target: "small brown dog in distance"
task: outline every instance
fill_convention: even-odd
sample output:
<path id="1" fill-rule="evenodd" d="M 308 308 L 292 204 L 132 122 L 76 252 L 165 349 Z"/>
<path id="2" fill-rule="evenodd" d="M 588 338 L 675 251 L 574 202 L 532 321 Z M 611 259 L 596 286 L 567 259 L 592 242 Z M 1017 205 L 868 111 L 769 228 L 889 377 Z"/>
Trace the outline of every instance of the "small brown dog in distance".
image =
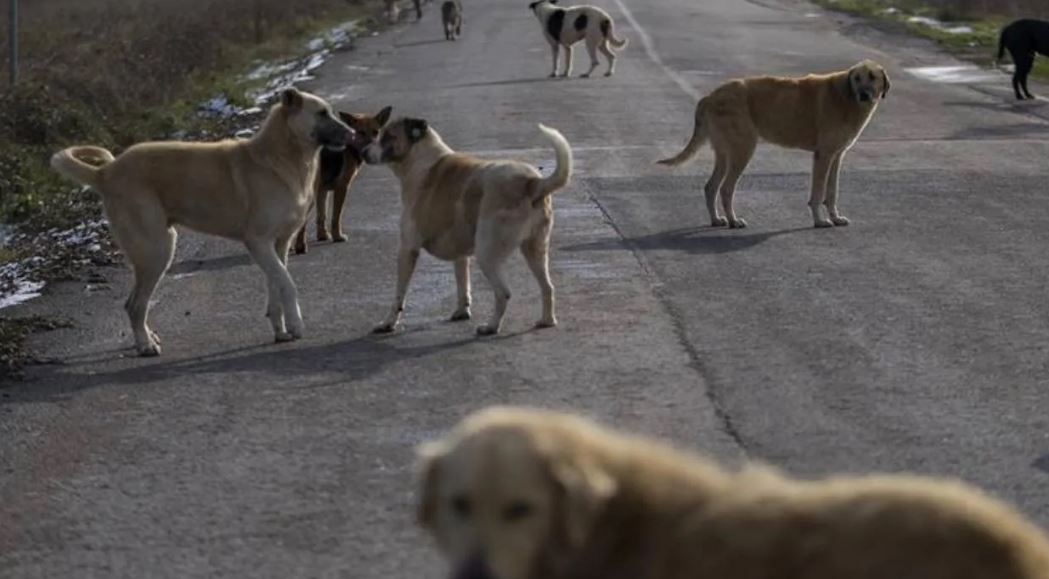
<path id="1" fill-rule="evenodd" d="M 838 477 L 815 481 L 793 480 L 761 466 L 730 472 L 707 460 L 653 442 L 620 434 L 568 414 L 496 407 L 471 416 L 447 437 L 422 449 L 424 475 L 418 516 L 453 568 L 452 578 L 484 579 L 1049 579 L 1049 545 L 1044 532 L 1007 506 L 959 482 L 907 476 Z"/>
<path id="2" fill-rule="evenodd" d="M 889 77 L 881 65 L 869 60 L 859 63 L 848 70 L 826 75 L 810 75 L 802 78 L 760 77 L 729 81 L 698 102 L 693 135 L 683 151 L 675 157 L 658 161 L 665 165 L 679 165 L 693 156 L 709 140 L 716 154 L 715 168 L 705 188 L 706 202 L 712 226 L 746 227 L 746 222 L 734 214 L 733 198 L 738 181 L 752 157 L 760 139 L 784 147 L 814 152 L 814 158 L 809 206 L 816 227 L 846 226 L 850 221 L 838 211 L 838 182 L 843 157 L 855 142 L 890 89 Z M 719 194 L 725 217 L 719 214 L 717 204 Z M 829 218 L 822 216 L 821 204 L 826 206 Z"/>
<path id="3" fill-rule="evenodd" d="M 339 118 L 358 134 L 357 146 L 349 146 L 343 151 L 322 150 L 320 156 L 320 164 L 314 184 L 316 220 L 316 240 L 323 241 L 345 242 L 347 238 L 342 230 L 342 218 L 344 206 L 348 193 L 363 163 L 362 148 L 376 138 L 388 121 L 392 108 L 387 106 L 374 116 L 342 112 L 338 112 Z M 306 253 L 308 249 L 306 225 L 297 234 L 295 244 L 296 255 Z M 333 198 L 330 231 L 328 225 L 328 196 L 333 192 Z"/>

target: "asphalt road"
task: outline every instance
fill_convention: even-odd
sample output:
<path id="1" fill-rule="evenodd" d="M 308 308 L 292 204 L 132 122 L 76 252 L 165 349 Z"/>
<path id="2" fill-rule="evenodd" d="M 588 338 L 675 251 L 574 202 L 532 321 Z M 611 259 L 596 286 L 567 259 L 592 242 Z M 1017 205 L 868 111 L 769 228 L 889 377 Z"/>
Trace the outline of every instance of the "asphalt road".
<path id="1" fill-rule="evenodd" d="M 0 577 L 439 577 L 444 573 L 427 541 L 413 526 L 413 446 L 444 431 L 467 412 L 494 402 L 566 407 L 729 460 L 762 459 L 805 477 L 830 472 L 907 471 L 961 477 L 1015 503 L 1043 524 L 1049 523 L 1049 389 L 1047 383 L 1049 247 L 1049 106 L 1015 105 L 1005 79 L 937 84 L 908 70 L 958 64 L 923 42 L 899 38 L 790 0 L 628 0 L 602 0 L 630 41 L 614 78 L 548 80 L 548 49 L 524 0 L 467 3 L 463 39 L 445 43 L 433 3 L 421 22 L 404 25 L 330 61 L 311 88 L 349 110 L 375 111 L 389 103 L 397 114 L 425 117 L 457 149 L 548 164 L 553 156 L 535 123 L 559 127 L 574 146 L 578 169 L 572 186 L 558 194 L 551 269 L 559 294 L 559 329 L 534 331 L 539 295 L 522 259 L 511 261 L 512 299 L 504 337 L 478 341 L 471 325 L 444 322 L 455 305 L 451 265 L 424 258 L 414 279 L 403 331 L 387 338 L 368 335 L 393 298 L 398 197 L 396 183 L 385 168 L 369 168 L 350 196 L 347 245 L 318 245 L 292 263 L 308 328 L 308 339 L 289 345 L 272 345 L 261 275 L 235 244 L 184 234 L 174 270 L 158 293 L 152 325 L 165 339 L 162 359 L 135 359 L 121 306 L 129 283 L 124 269 L 109 269 L 110 290 L 88 292 L 78 282 L 59 285 L 15 313 L 64 313 L 77 325 L 37 337 L 32 345 L 61 364 L 31 368 L 28 380 L 0 391 Z M 671 171 L 651 164 L 688 140 L 695 96 L 738 74 L 834 71 L 865 57 L 882 60 L 894 78 L 893 91 L 845 164 L 842 207 L 854 224 L 844 229 L 812 230 L 806 204 L 810 161 L 805 154 L 762 147 L 741 185 L 736 208 L 751 226 L 741 231 L 709 230 L 700 191 L 713 161 L 709 149 L 690 165 Z M 476 273 L 474 314 L 484 319 L 493 302 L 485 281 Z"/>

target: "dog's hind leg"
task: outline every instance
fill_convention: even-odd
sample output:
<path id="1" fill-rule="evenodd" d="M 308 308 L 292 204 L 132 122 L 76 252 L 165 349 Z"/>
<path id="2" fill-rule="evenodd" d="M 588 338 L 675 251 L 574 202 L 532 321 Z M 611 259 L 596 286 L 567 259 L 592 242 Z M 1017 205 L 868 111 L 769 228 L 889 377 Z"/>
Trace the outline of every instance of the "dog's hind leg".
<path id="1" fill-rule="evenodd" d="M 1015 68 L 1012 81 L 1015 94 L 1017 100 L 1025 100 L 1025 93 L 1030 94 L 1026 87 L 1028 76 L 1033 68 L 1034 60 L 1034 56 L 1031 54 L 1018 53 L 1020 54 L 1013 54 L 1014 66 Z"/>
<path id="2" fill-rule="evenodd" d="M 1028 58 L 1023 61 L 1023 69 L 1020 76 L 1020 85 L 1027 99 L 1033 100 L 1037 98 L 1029 91 L 1028 84 L 1029 76 L 1034 67 L 1035 55 L 1031 54 Z M 1017 66 L 1018 72 L 1020 69 L 1019 63 Z"/>
<path id="3" fill-rule="evenodd" d="M 509 223 L 505 222 L 498 216 L 492 216 L 479 223 L 477 231 L 476 256 L 479 267 L 493 289 L 495 306 L 488 323 L 477 328 L 477 334 L 481 336 L 498 334 L 511 294 L 502 273 L 502 267 L 513 249 L 519 230 Z"/>
<path id="4" fill-rule="evenodd" d="M 597 56 L 598 46 L 598 40 L 587 36 L 586 43 L 586 47 L 590 60 L 590 67 L 587 72 L 581 75 L 582 78 L 589 78 L 593 72 L 599 65 L 599 61 Z"/>
<path id="5" fill-rule="evenodd" d="M 329 189 L 321 189 L 316 192 L 316 239 L 319 241 L 327 241 L 331 240 L 331 235 L 328 228 L 328 209 Z"/>
<path id="6" fill-rule="evenodd" d="M 372 333 L 390 333 L 395 330 L 403 313 L 409 284 L 418 260 L 420 249 L 415 246 L 408 246 L 402 241 L 398 256 L 398 276 L 395 300 L 390 312 L 384 321 L 374 328 Z"/>
<path id="7" fill-rule="evenodd" d="M 161 279 L 170 265 L 174 255 L 177 239 L 177 233 L 172 227 L 139 232 L 134 246 L 123 245 L 134 272 L 134 286 L 131 294 L 125 304 L 134 336 L 138 353 L 142 356 L 156 356 L 161 353 L 160 340 L 148 325 L 148 316 L 151 299 Z"/>
<path id="8" fill-rule="evenodd" d="M 470 309 L 471 301 L 470 268 L 470 256 L 464 256 L 455 260 L 455 274 L 457 285 L 457 308 L 450 318 L 450 321 L 462 321 L 471 319 L 471 313 Z"/>
<path id="9" fill-rule="evenodd" d="M 721 203 L 730 228 L 744 228 L 748 225 L 745 220 L 737 217 L 734 211 L 734 196 L 737 185 L 740 178 L 753 156 L 757 145 L 757 137 L 748 137 L 743 141 L 735 144 L 731 153 L 727 160 L 726 176 L 720 190 Z"/>
<path id="10" fill-rule="evenodd" d="M 615 72 L 616 54 L 611 49 L 606 38 L 599 46 L 600 50 L 607 58 L 609 67 L 605 74 L 606 77 L 612 76 Z"/>
<path id="11" fill-rule="evenodd" d="M 716 160 L 714 170 L 705 187 L 705 192 L 706 204 L 710 218 L 712 227 L 720 227 L 725 226 L 729 223 L 725 218 L 720 215 L 717 204 L 719 191 L 727 173 L 728 157 L 724 154 L 720 152 L 716 152 Z"/>
<path id="12" fill-rule="evenodd" d="M 832 162 L 829 172 L 826 190 L 825 203 L 829 217 L 832 223 L 837 226 L 847 226 L 851 222 L 844 215 L 840 214 L 837 205 L 839 180 L 841 165 L 843 159 L 845 155 L 845 150 L 836 156 Z"/>
<path id="13" fill-rule="evenodd" d="M 246 247 L 267 278 L 269 294 L 268 298 L 267 313 L 277 342 L 285 342 L 301 338 L 304 333 L 304 326 L 298 301 L 297 289 L 285 265 L 288 240 L 282 240 L 278 243 L 274 241 L 261 239 L 253 239 L 245 242 Z"/>
<path id="14" fill-rule="evenodd" d="M 536 328 L 547 328 L 557 326 L 555 311 L 555 291 L 549 275 L 549 237 L 552 224 L 548 219 L 537 230 L 533 236 L 522 243 L 520 249 L 539 285 L 542 296 L 542 316 L 536 324 Z"/>
<path id="15" fill-rule="evenodd" d="M 823 151 L 815 151 L 814 156 L 810 197 L 809 204 L 815 227 L 820 228 L 832 227 L 834 223 L 823 216 L 822 207 L 826 198 L 830 170 L 836 156 Z"/>

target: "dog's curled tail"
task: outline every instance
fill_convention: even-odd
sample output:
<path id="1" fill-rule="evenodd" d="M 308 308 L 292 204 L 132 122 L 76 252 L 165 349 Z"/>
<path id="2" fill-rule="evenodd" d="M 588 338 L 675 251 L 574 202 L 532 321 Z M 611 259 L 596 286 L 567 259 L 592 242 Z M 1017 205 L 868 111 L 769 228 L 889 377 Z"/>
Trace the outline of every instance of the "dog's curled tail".
<path id="1" fill-rule="evenodd" d="M 695 119 L 694 130 L 690 140 L 682 151 L 674 157 L 660 160 L 656 163 L 669 166 L 677 166 L 692 158 L 707 141 L 707 135 L 703 125 L 703 121 L 705 105 L 705 98 L 698 103 L 696 110 Z"/>
<path id="2" fill-rule="evenodd" d="M 106 149 L 94 146 L 80 146 L 65 149 L 56 153 L 51 157 L 50 164 L 52 168 L 60 174 L 76 182 L 90 187 L 97 188 L 101 185 L 101 168 L 114 161 L 115 157 Z"/>
<path id="3" fill-rule="evenodd" d="M 554 129 L 539 123 L 538 128 L 544 133 L 551 142 L 556 152 L 556 165 L 554 173 L 541 180 L 533 196 L 536 199 L 540 199 L 566 186 L 569 181 L 573 171 L 573 157 L 571 147 L 569 143 L 560 132 Z"/>
<path id="4" fill-rule="evenodd" d="M 610 19 L 606 19 L 601 22 L 601 30 L 604 37 L 608 40 L 612 47 L 619 49 L 625 48 L 628 44 L 628 39 L 621 39 L 616 37 L 614 31 L 614 25 Z"/>

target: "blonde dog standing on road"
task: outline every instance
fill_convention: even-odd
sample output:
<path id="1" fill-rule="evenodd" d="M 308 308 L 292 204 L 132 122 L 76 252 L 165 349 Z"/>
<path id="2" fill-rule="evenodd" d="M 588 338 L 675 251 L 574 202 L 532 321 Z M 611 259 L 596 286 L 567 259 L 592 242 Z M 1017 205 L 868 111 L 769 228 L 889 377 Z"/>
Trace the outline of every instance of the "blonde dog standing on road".
<path id="1" fill-rule="evenodd" d="M 746 227 L 746 222 L 734 214 L 733 198 L 738 181 L 754 153 L 759 140 L 790 148 L 814 152 L 811 191 L 809 203 L 815 227 L 845 226 L 850 222 L 838 209 L 838 182 L 843 157 L 859 137 L 890 88 L 889 78 L 882 65 L 866 60 L 845 71 L 824 75 L 810 75 L 802 78 L 758 77 L 730 81 L 700 100 L 696 108 L 693 135 L 683 151 L 675 157 L 658 161 L 665 165 L 678 165 L 694 156 L 704 143 L 710 142 L 716 154 L 715 169 L 705 188 L 706 202 L 712 226 Z M 717 204 L 719 195 L 725 216 L 719 214 Z M 821 205 L 826 206 L 829 219 L 822 214 Z"/>
<path id="2" fill-rule="evenodd" d="M 517 161 L 486 161 L 453 151 L 424 119 L 403 118 L 390 124 L 364 152 L 366 162 L 374 164 L 388 163 L 400 182 L 402 207 L 396 297 L 389 315 L 375 330 L 378 334 L 395 331 L 403 312 L 408 288 L 421 248 L 440 259 L 454 262 L 458 291 L 458 306 L 450 319 L 456 321 L 470 319 L 470 258 L 475 254 L 479 265 L 495 294 L 495 308 L 489 322 L 476 330 L 479 335 L 490 335 L 499 332 L 510 294 L 502 273 L 504 262 L 515 249 L 520 249 L 540 287 L 543 301 L 542 316 L 536 327 L 556 326 L 554 289 L 548 272 L 549 240 L 553 222 L 552 194 L 567 185 L 572 173 L 572 154 L 569 144 L 557 130 L 538 125 L 556 150 L 556 169 L 546 179 L 533 167 Z"/>
<path id="3" fill-rule="evenodd" d="M 54 154 L 51 166 L 64 176 L 100 192 L 115 240 L 134 270 L 134 288 L 125 305 L 140 356 L 160 355 L 160 341 L 147 322 L 151 296 L 171 263 L 176 247 L 176 224 L 201 232 L 243 242 L 266 276 L 268 284 L 267 313 L 278 343 L 301 338 L 304 328 L 295 285 L 285 265 L 292 238 L 305 221 L 311 200 L 318 155 L 322 147 L 340 150 L 350 144 L 355 134 L 334 115 L 328 103 L 316 96 L 288 88 L 252 139 L 205 143 L 159 142 L 133 145 L 117 158 L 101 147 L 73 147 Z"/>
<path id="4" fill-rule="evenodd" d="M 812 481 L 790 479 L 765 467 L 750 467 L 736 472 L 658 443 L 616 433 L 573 415 L 496 407 L 468 417 L 447 438 L 422 448 L 423 472 L 418 515 L 453 568 L 452 577 L 484 579 L 1049 579 L 1049 544 L 1043 531 L 1007 506 L 959 482 L 907 476 L 837 477 Z"/>
<path id="5" fill-rule="evenodd" d="M 531 3 L 529 7 L 537 17 L 543 28 L 545 36 L 552 49 L 553 68 L 550 77 L 556 77 L 560 47 L 564 46 L 565 60 L 563 76 L 571 75 L 573 55 L 573 44 L 585 39 L 585 44 L 590 57 L 591 65 L 589 69 L 582 77 L 588 78 L 599 65 L 597 54 L 598 50 L 605 55 L 608 61 L 608 68 L 605 77 L 614 75 L 616 55 L 609 46 L 619 49 L 625 48 L 629 42 L 625 39 L 620 39 L 615 36 L 613 21 L 607 12 L 594 6 L 578 6 L 562 8 L 557 6 L 557 0 L 541 0 Z"/>

